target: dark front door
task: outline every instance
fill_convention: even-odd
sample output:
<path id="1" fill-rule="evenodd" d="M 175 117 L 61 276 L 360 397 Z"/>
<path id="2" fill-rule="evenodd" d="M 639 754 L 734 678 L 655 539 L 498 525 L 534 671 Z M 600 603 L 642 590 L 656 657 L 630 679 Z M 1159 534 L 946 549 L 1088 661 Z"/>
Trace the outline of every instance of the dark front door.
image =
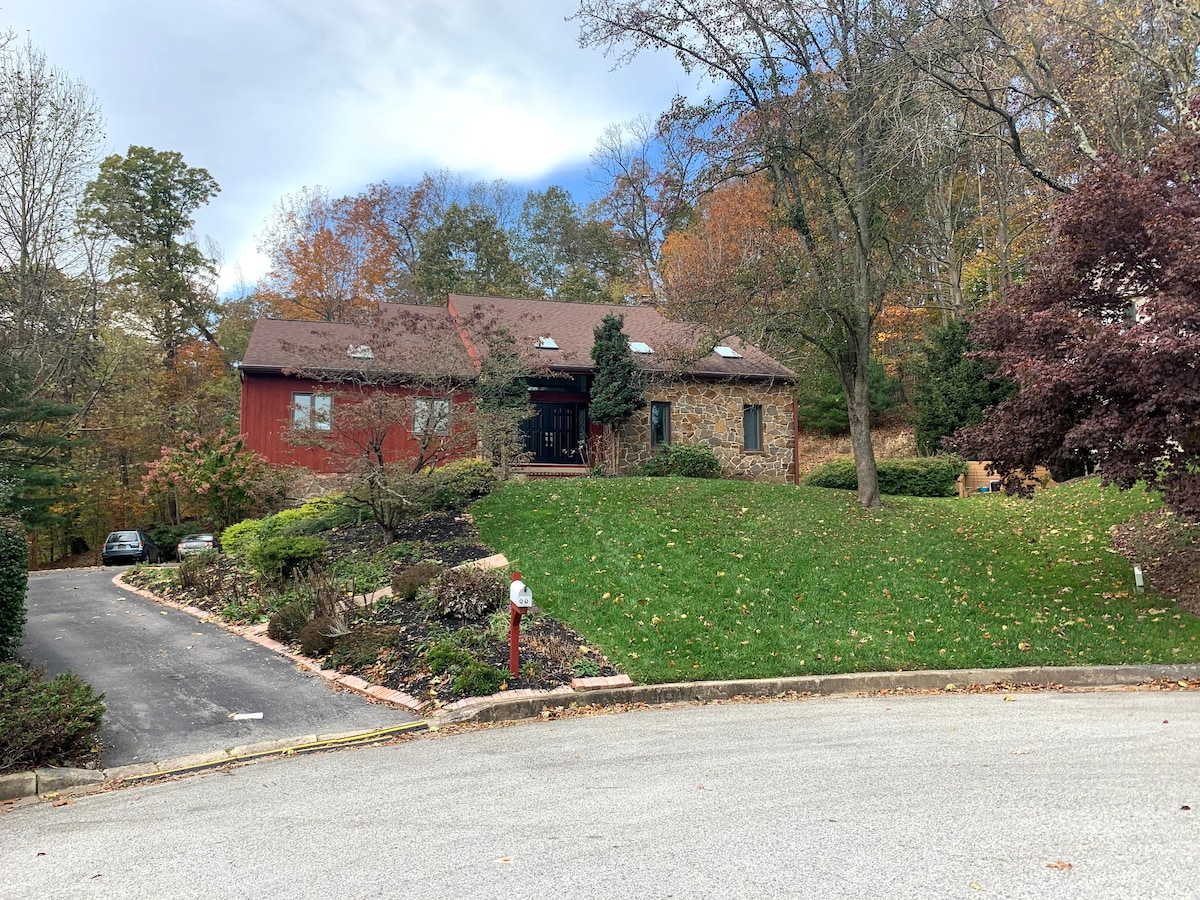
<path id="1" fill-rule="evenodd" d="M 532 462 L 547 464 L 579 464 L 584 461 L 580 450 L 581 435 L 586 434 L 586 408 L 582 404 L 561 402 L 535 402 L 534 415 L 525 423 L 526 449 L 532 456 Z"/>

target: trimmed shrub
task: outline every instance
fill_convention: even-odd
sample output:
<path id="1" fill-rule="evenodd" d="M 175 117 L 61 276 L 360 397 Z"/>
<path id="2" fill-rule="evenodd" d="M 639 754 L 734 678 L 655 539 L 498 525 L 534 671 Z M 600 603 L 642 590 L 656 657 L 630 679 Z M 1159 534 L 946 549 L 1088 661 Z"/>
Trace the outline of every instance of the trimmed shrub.
<path id="1" fill-rule="evenodd" d="M 96 695 L 91 687 L 68 672 L 48 682 L 38 673 L 10 663 L 0 665 L 0 774 L 52 765 L 80 764 L 96 751 L 96 738 L 105 709 L 102 695 Z"/>
<path id="2" fill-rule="evenodd" d="M 877 465 L 880 492 L 886 495 L 924 497 L 956 497 L 956 478 L 967 470 L 965 463 L 957 457 L 949 456 L 881 460 Z M 857 477 L 853 459 L 841 459 L 822 465 L 811 474 L 806 481 L 809 486 L 857 490 Z"/>
<path id="3" fill-rule="evenodd" d="M 497 570 L 467 567 L 444 571 L 423 593 L 428 597 L 427 602 L 431 611 L 441 616 L 465 619 L 477 619 L 485 617 L 499 607 L 505 596 L 506 577 Z"/>
<path id="4" fill-rule="evenodd" d="M 404 569 L 392 579 L 392 585 L 393 597 L 398 600 L 411 601 L 415 600 L 421 588 L 431 583 L 444 571 L 444 567 L 436 563 L 428 562 L 422 562 Z"/>
<path id="5" fill-rule="evenodd" d="M 467 696 L 487 696 L 497 692 L 508 677 L 508 672 L 489 665 L 479 660 L 473 660 L 461 668 L 453 680 L 452 687 L 455 692 Z"/>
<path id="6" fill-rule="evenodd" d="M 29 549 L 21 522 L 11 519 L 0 519 L 0 660 L 5 660 L 15 655 L 21 643 L 26 617 L 25 601 L 27 584 Z"/>
<path id="7" fill-rule="evenodd" d="M 274 537 L 259 541 L 249 555 L 249 563 L 267 580 L 277 582 L 287 580 L 298 570 L 318 568 L 324 561 L 329 545 L 324 539 L 307 536 L 293 537 Z"/>
<path id="8" fill-rule="evenodd" d="M 292 600 L 285 603 L 272 613 L 268 622 L 268 638 L 283 643 L 288 643 L 295 639 L 303 627 L 307 625 L 312 615 L 311 605 L 303 600 Z"/>
<path id="9" fill-rule="evenodd" d="M 699 478 L 718 478 L 722 475 L 720 462 L 713 449 L 705 444 L 692 445 L 686 444 L 668 444 L 659 451 L 642 467 L 641 474 L 652 477 L 675 476 Z"/>
<path id="10" fill-rule="evenodd" d="M 297 636 L 301 655 L 313 658 L 323 656 L 331 651 L 337 642 L 334 633 L 337 624 L 332 616 L 318 616 L 300 628 Z"/>
<path id="11" fill-rule="evenodd" d="M 425 655 L 425 662 L 434 674 L 441 674 L 453 671 L 469 664 L 475 660 L 470 653 L 448 640 L 439 642 L 431 647 Z"/>
<path id="12" fill-rule="evenodd" d="M 221 546 L 226 554 L 241 559 L 246 559 L 259 541 L 259 535 L 265 520 L 261 519 L 247 519 L 227 527 L 221 534 Z"/>
<path id="13" fill-rule="evenodd" d="M 470 459 L 452 462 L 431 471 L 428 475 L 433 484 L 429 499 L 434 510 L 455 510 L 465 508 L 470 502 L 492 492 L 497 482 L 491 462 L 477 459 Z"/>

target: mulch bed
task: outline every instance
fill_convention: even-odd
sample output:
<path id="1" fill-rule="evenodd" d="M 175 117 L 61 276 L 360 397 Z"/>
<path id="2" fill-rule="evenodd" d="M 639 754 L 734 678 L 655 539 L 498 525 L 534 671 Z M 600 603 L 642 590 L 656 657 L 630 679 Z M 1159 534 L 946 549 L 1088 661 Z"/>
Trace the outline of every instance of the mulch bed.
<path id="1" fill-rule="evenodd" d="M 1148 586 L 1175 600 L 1182 609 L 1200 616 L 1200 523 L 1187 523 L 1166 509 L 1160 509 L 1129 522 L 1112 527 L 1110 533 L 1114 546 L 1133 564 L 1141 565 Z"/>
<path id="2" fill-rule="evenodd" d="M 468 645 L 472 657 L 507 673 L 509 664 L 509 642 L 482 638 L 487 623 L 430 615 L 420 603 L 384 598 L 376 607 L 364 609 L 352 619 L 351 633 L 339 641 L 354 640 L 367 647 L 362 659 L 341 664 L 338 670 L 408 694 L 435 707 L 471 695 L 455 690 L 453 674 L 434 674 L 424 661 L 428 647 L 457 633 L 456 643 Z M 590 660 L 583 665 L 589 675 L 617 675 L 617 671 L 599 651 L 589 647 L 578 633 L 536 609 L 522 618 L 520 645 L 520 674 L 505 678 L 501 690 L 533 689 L 548 690 L 571 683 L 579 659 Z M 397 533 L 397 543 L 411 543 L 410 561 L 435 560 L 448 567 L 490 556 L 494 552 L 480 544 L 470 516 L 438 513 L 409 523 Z M 230 557 L 221 555 L 207 577 L 224 588 L 208 592 L 182 588 L 169 569 L 151 566 L 126 575 L 126 580 L 171 601 L 197 607 L 220 617 L 232 594 L 250 595 L 259 591 L 251 579 Z M 376 526 L 344 526 L 319 535 L 330 544 L 330 557 L 377 553 L 386 547 Z"/>

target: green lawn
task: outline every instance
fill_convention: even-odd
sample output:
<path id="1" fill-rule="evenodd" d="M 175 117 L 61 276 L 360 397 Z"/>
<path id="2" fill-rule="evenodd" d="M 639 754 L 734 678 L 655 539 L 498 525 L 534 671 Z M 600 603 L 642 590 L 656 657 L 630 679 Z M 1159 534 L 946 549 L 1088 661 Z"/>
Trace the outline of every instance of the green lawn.
<path id="1" fill-rule="evenodd" d="M 1058 487 L 1025 501 L 994 496 L 951 499 L 886 498 L 882 510 L 863 510 L 848 492 L 742 482 L 677 479 L 578 479 L 507 485 L 472 508 L 485 543 L 506 554 L 525 576 L 540 607 L 578 630 L 639 682 L 978 666 L 1063 665 L 1199 661 L 1200 621 L 1158 594 L 1134 594 L 1131 566 L 1109 544 L 1108 528 L 1158 504 L 1144 493 L 1102 490 L 1094 479 Z"/>

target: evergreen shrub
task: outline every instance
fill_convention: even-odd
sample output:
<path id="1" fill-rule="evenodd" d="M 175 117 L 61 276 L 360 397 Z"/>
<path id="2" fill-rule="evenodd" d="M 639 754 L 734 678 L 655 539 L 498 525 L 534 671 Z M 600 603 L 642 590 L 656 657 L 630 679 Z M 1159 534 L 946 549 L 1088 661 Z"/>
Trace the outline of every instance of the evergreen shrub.
<path id="1" fill-rule="evenodd" d="M 26 617 L 25 601 L 27 585 L 29 550 L 22 524 L 14 519 L 0 519 L 0 660 L 5 660 L 15 655 L 21 643 Z"/>
<path id="2" fill-rule="evenodd" d="M 880 492 L 887 495 L 925 497 L 956 497 L 956 478 L 966 472 L 966 465 L 961 459 L 951 456 L 880 460 L 877 465 Z M 805 481 L 809 486 L 851 490 L 857 490 L 857 475 L 853 459 L 838 459 L 818 467 Z"/>

